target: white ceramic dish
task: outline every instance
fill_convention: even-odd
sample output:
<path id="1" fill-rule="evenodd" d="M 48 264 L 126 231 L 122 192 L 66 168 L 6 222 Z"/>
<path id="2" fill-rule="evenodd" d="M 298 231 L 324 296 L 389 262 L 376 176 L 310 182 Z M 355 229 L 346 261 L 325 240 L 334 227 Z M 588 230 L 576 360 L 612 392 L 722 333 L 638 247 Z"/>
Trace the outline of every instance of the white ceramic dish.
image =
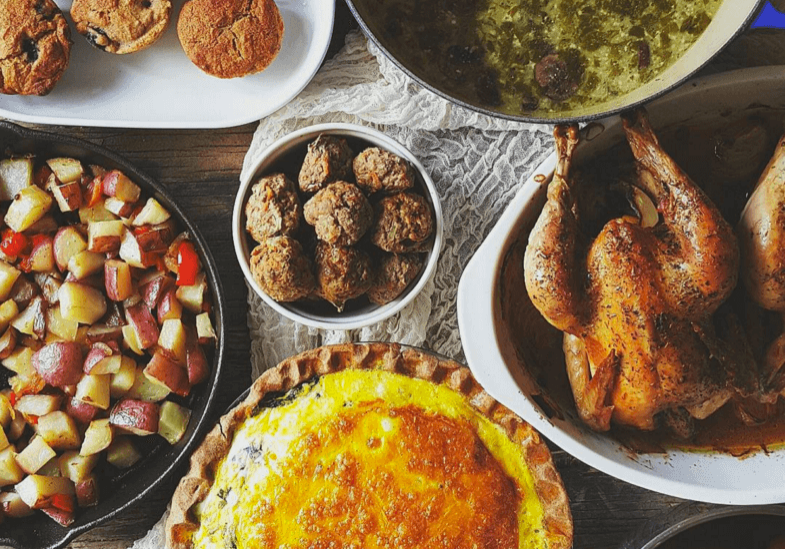
<path id="1" fill-rule="evenodd" d="M 261 154 L 255 165 L 251 167 L 250 176 L 242 180 L 234 205 L 232 224 L 233 237 L 236 255 L 247 281 L 264 301 L 277 312 L 294 321 L 317 328 L 347 330 L 361 328 L 381 321 L 397 313 L 412 301 L 434 274 L 442 246 L 443 234 L 443 223 L 440 202 L 434 183 L 416 156 L 399 143 L 373 128 L 350 124 L 335 123 L 310 126 L 287 135 L 268 146 Z M 383 306 L 378 306 L 370 302 L 358 305 L 361 299 L 350 301 L 343 313 L 338 313 L 327 302 L 311 303 L 279 303 L 269 297 L 255 281 L 250 269 L 249 257 L 254 243 L 245 231 L 245 205 L 252 186 L 260 176 L 278 171 L 291 172 L 294 182 L 308 144 L 321 134 L 340 136 L 348 139 L 355 155 L 362 151 L 353 142 L 364 147 L 380 147 L 397 155 L 409 162 L 414 168 L 416 175 L 415 189 L 425 196 L 433 211 L 435 222 L 433 246 L 427 254 L 421 273 L 397 299 Z"/>
<path id="2" fill-rule="evenodd" d="M 269 67 L 261 73 L 227 80 L 209 76 L 192 64 L 181 48 L 176 31 L 177 18 L 184 0 L 174 0 L 170 25 L 160 40 L 144 50 L 126 55 L 110 54 L 94 48 L 76 31 L 69 14 L 71 0 L 56 0 L 70 23 L 73 43 L 69 67 L 52 92 L 44 97 L 0 95 L 0 116 L 23 122 L 66 125 L 141 128 L 218 128 L 235 126 L 261 119 L 285 105 L 303 89 L 318 70 L 330 44 L 335 12 L 335 0 L 276 0 L 285 24 L 284 39 L 280 53 Z"/>
<path id="3" fill-rule="evenodd" d="M 515 411 L 547 437 L 571 454 L 593 467 L 630 483 L 663 493 L 692 500 L 728 504 L 761 504 L 785 502 L 785 484 L 778 479 L 785 478 L 785 449 L 756 453 L 741 459 L 720 453 L 696 453 L 673 450 L 663 454 L 634 454 L 609 437 L 592 431 L 576 420 L 548 417 L 532 395 L 532 381 L 518 362 L 504 357 L 508 355 L 502 334 L 495 321 L 499 311 L 497 288 L 502 265 L 521 224 L 534 222 L 540 213 L 546 187 L 530 178 L 522 187 L 463 273 L 458 290 L 458 316 L 460 332 L 467 360 L 476 378 L 492 396 Z M 655 101 L 647 107 L 653 127 L 658 131 L 671 126 L 729 122 L 738 117 L 777 112 L 781 118 L 785 112 L 785 71 L 759 67 L 695 80 L 674 92 Z M 619 117 L 604 120 L 593 130 L 594 138 L 580 147 L 579 158 L 586 158 L 623 140 Z M 555 165 L 555 155 L 551 155 L 534 173 L 550 175 Z M 524 345 L 538 346 L 539 341 L 530 341 Z M 526 291 L 521 280 L 520 291 Z"/>

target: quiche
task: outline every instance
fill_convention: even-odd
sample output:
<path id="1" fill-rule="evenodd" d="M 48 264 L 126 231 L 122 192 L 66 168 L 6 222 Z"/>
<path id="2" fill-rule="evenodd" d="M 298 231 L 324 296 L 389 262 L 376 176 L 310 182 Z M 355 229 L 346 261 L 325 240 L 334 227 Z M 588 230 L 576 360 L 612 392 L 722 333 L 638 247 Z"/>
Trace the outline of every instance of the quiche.
<path id="1" fill-rule="evenodd" d="M 475 381 L 466 367 L 423 351 L 394 344 L 349 344 L 323 347 L 292 357 L 262 375 L 252 386 L 246 399 L 222 418 L 193 455 L 189 471 L 177 487 L 166 526 L 168 548 L 317 549 L 445 548 L 456 549 L 568 549 L 572 543 L 572 521 L 566 493 L 546 445 L 532 427 L 490 397 Z"/>

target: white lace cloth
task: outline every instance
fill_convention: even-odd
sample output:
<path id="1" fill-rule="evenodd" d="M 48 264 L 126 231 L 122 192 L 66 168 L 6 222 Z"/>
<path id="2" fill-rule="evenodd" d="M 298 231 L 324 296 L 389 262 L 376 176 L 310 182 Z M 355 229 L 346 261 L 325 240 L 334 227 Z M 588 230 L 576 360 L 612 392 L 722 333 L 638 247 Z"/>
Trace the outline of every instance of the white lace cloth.
<path id="1" fill-rule="evenodd" d="M 392 341 L 425 347 L 459 360 L 463 357 L 456 316 L 456 293 L 462 270 L 527 176 L 552 152 L 551 127 L 498 120 L 454 105 L 418 85 L 396 67 L 357 31 L 347 35 L 346 45 L 333 59 L 327 62 L 306 89 L 288 105 L 260 122 L 244 162 L 243 177 L 264 148 L 277 139 L 299 128 L 323 122 L 348 122 L 376 127 L 411 150 L 427 169 L 438 189 L 444 216 L 444 245 L 434 278 L 408 307 L 390 319 L 369 327 L 348 332 L 320 330 L 297 324 L 282 317 L 268 306 L 249 288 L 249 321 L 253 377 L 294 353 L 325 344 L 350 341 Z M 159 549 L 164 547 L 163 518 L 147 536 L 134 544 L 134 549 Z"/>

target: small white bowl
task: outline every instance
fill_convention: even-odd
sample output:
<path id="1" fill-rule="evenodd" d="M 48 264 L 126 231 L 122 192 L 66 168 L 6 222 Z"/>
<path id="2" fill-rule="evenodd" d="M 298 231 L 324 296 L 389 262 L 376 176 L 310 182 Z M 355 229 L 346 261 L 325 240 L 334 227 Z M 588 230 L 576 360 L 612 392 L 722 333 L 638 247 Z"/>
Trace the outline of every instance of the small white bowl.
<path id="1" fill-rule="evenodd" d="M 548 410 L 553 402 L 530 375 L 522 357 L 512 348 L 511 339 L 499 318 L 501 309 L 499 292 L 500 276 L 508 253 L 524 227 L 530 229 L 540 214 L 545 198 L 545 185 L 533 177 L 526 181 L 464 271 L 459 285 L 457 306 L 460 334 L 467 361 L 475 377 L 491 396 L 514 411 L 557 445 L 592 467 L 620 479 L 651 490 L 687 499 L 714 503 L 747 505 L 785 502 L 785 447 L 752 453 L 742 459 L 723 452 L 691 452 L 675 449 L 662 453 L 634 453 L 606 434 L 593 432 L 568 410 Z M 652 126 L 659 132 L 668 127 L 701 127 L 707 124 L 728 126 L 737 120 L 758 116 L 781 120 L 785 109 L 785 72 L 762 66 L 698 79 L 647 106 Z M 613 116 L 583 131 L 590 134 L 575 153 L 581 159 L 589 158 L 624 140 L 620 119 Z M 543 342 L 534 337 L 524 341 L 518 334 L 519 349 L 542 349 Z M 536 169 L 535 174 L 551 174 L 556 164 L 555 153 Z M 520 292 L 526 292 L 523 281 L 514 280 Z"/>
<path id="2" fill-rule="evenodd" d="M 397 313 L 412 301 L 434 274 L 442 245 L 443 233 L 443 219 L 438 194 L 433 181 L 415 155 L 399 143 L 377 130 L 355 124 L 334 123 L 310 126 L 284 136 L 266 148 L 250 171 L 250 176 L 242 180 L 236 198 L 233 213 L 233 237 L 236 254 L 247 281 L 258 295 L 272 308 L 289 319 L 315 328 L 345 330 L 361 328 L 384 320 Z M 281 171 L 288 174 L 296 183 L 299 167 L 306 153 L 308 144 L 320 135 L 331 135 L 346 138 L 354 153 L 358 154 L 367 147 L 379 147 L 397 155 L 411 164 L 416 172 L 415 189 L 425 197 L 432 209 L 435 223 L 433 245 L 426 255 L 425 263 L 417 279 L 411 283 L 404 293 L 388 304 L 379 306 L 365 299 L 351 300 L 343 312 L 338 313 L 333 306 L 325 301 L 280 303 L 268 296 L 256 282 L 250 270 L 250 254 L 255 244 L 246 231 L 245 203 L 250 195 L 252 186 L 260 176 Z"/>

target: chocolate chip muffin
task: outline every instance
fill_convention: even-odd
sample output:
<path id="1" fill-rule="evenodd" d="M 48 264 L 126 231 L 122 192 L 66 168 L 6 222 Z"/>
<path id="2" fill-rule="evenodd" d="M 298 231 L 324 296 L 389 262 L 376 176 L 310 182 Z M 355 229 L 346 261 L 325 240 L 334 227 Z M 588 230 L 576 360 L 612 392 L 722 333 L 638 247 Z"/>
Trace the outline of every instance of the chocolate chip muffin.
<path id="1" fill-rule="evenodd" d="M 134 52 L 150 46 L 162 36 L 170 20 L 171 0 L 73 0 L 70 12 L 79 33 L 85 36 L 90 43 L 96 47 L 110 53 L 123 54 Z"/>
<path id="2" fill-rule="evenodd" d="M 267 68 L 280 51 L 284 32 L 284 23 L 274 0 L 190 0 L 183 6 L 178 19 L 177 31 L 182 46 L 189 59 L 205 73 L 221 78 L 236 78 L 259 72 Z"/>
<path id="3" fill-rule="evenodd" d="M 255 280 L 264 291 L 273 299 L 280 302 L 289 302 L 301 299 L 309 295 L 314 288 L 315 282 L 311 262 L 305 254 L 302 247 L 298 241 L 285 235 L 268 239 L 253 250 L 250 258 L 251 270 Z"/>
<path id="4" fill-rule="evenodd" d="M 406 190 L 414 187 L 414 172 L 412 168 L 405 160 L 390 152 L 376 147 L 363 150 L 353 161 L 353 169 L 357 184 L 362 190 L 369 194 L 381 191 L 393 192 Z"/>
<path id="5" fill-rule="evenodd" d="M 304 214 L 306 222 L 314 227 L 317 237 L 321 240 L 334 245 L 347 246 L 355 245 L 360 240 L 372 223 L 373 215 L 372 207 L 360 189 L 351 183 L 340 181 L 331 184 L 321 190 L 304 205 Z"/>
<path id="6" fill-rule="evenodd" d="M 68 66 L 71 44 L 69 27 L 59 8 L 50 0 L 2 0 L 0 10 L 0 94 L 45 95 L 51 91 Z"/>
<path id="7" fill-rule="evenodd" d="M 246 230 L 257 242 L 261 242 L 267 238 L 275 236 L 293 236 L 299 228 L 302 215 L 302 206 L 294 182 L 281 173 L 277 173 L 260 178 L 252 188 L 252 193 L 245 206 L 246 218 Z"/>
<path id="8" fill-rule="evenodd" d="M 310 193 L 316 192 L 333 182 L 340 180 L 347 180 L 352 174 L 352 166 L 353 152 L 345 139 L 327 135 L 320 135 L 317 139 L 308 144 L 307 153 L 300 170 L 298 178 L 300 191 Z"/>
<path id="9" fill-rule="evenodd" d="M 434 224 L 433 215 L 429 205 L 423 196 L 407 192 L 403 192 L 382 198 L 374 207 L 375 220 L 370 232 L 371 242 L 386 252 L 404 253 L 425 251 L 430 243 L 429 237 L 433 234 Z"/>

